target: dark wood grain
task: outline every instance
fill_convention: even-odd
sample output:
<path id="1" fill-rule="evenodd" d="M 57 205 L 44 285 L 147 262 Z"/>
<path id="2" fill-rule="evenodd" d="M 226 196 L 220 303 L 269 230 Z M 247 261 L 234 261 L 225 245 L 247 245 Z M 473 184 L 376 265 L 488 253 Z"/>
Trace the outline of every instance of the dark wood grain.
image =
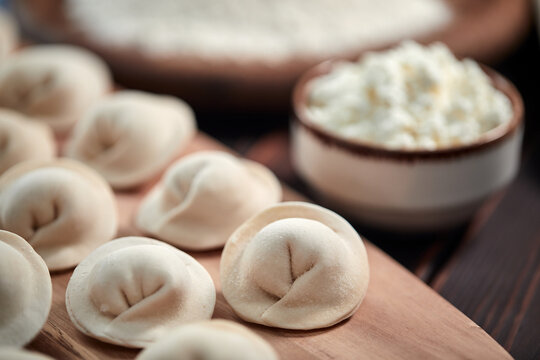
<path id="1" fill-rule="evenodd" d="M 467 241 L 433 282 L 434 289 L 440 292 L 443 296 L 482 326 L 517 358 L 538 358 L 540 354 L 540 188 L 540 178 L 533 172 L 540 162 L 540 146 L 535 153 L 485 225 L 478 234 Z"/>

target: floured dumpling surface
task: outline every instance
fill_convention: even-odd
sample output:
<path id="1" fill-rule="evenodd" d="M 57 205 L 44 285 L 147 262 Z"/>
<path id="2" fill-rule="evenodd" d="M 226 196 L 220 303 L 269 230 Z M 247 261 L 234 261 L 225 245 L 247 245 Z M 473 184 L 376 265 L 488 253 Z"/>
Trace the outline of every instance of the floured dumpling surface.
<path id="1" fill-rule="evenodd" d="M 155 176 L 172 161 L 195 135 L 196 125 L 194 115 L 190 107 L 182 101 L 173 97 L 154 95 L 148 93 L 133 91 L 121 91 L 107 97 L 91 108 L 76 126 L 70 143 L 67 150 L 67 155 L 88 164 L 102 174 L 114 188 L 125 188 L 139 185 Z"/>
<path id="2" fill-rule="evenodd" d="M 22 237 L 9 232 L 0 230 L 0 346 L 13 346 L 18 347 L 23 346 L 32 340 L 39 332 L 45 323 L 51 307 L 52 295 L 52 284 L 48 269 L 43 260 Z M 0 348 L 0 359 L 3 355 L 2 347 Z"/>
<path id="3" fill-rule="evenodd" d="M 0 107 L 7 108 L 24 114 L 29 117 L 46 123 L 57 133 L 63 133 L 70 129 L 73 125 L 92 104 L 111 89 L 111 78 L 107 67 L 103 61 L 89 51 L 77 47 L 64 45 L 41 45 L 28 47 L 10 56 L 1 63 L 0 70 Z"/>
<path id="4" fill-rule="evenodd" d="M 227 320 L 212 320 L 184 325 L 177 328 L 161 340 L 150 346 L 140 353 L 136 360 L 167 360 L 171 359 L 182 360 L 233 360 L 275 360 L 279 358 L 274 349 L 262 338 L 244 326 Z"/>
<path id="5" fill-rule="evenodd" d="M 222 254 L 220 274 L 224 296 L 235 312 L 244 320 L 269 326 L 290 329 L 313 329 L 331 326 L 351 316 L 358 308 L 366 293 L 369 280 L 369 266 L 363 241 L 351 225 L 339 215 L 322 207 L 302 202 L 287 202 L 270 207 L 247 221 L 235 231 L 228 241 Z"/>
<path id="6" fill-rule="evenodd" d="M 209 319 L 213 313 L 216 297 L 214 285 L 209 274 L 195 259 L 183 252 L 163 242 L 143 237 L 127 237 L 114 240 L 98 248 L 77 266 L 68 284 L 66 295 L 66 306 L 71 320 L 79 330 L 88 335 L 106 342 L 129 347 L 145 347 L 169 333 L 171 329 L 181 324 Z"/>
<path id="7" fill-rule="evenodd" d="M 56 151 L 56 147 L 53 135 L 50 129 L 44 124 L 28 120 L 27 118 L 14 112 L 4 110 L 0 110 L 0 175 L 11 167 L 23 161 L 32 160 L 49 160 L 55 157 Z"/>
<path id="8" fill-rule="evenodd" d="M 54 161 L 38 162 L 24 162 L 11 168 L 0 177 L 0 228 L 16 233 L 26 239 L 44 260 L 51 271 L 72 268 L 97 247 L 113 238 L 117 230 L 117 214 L 115 198 L 110 187 L 102 177 L 93 170 L 82 164 L 68 159 L 59 159 Z"/>
<path id="9" fill-rule="evenodd" d="M 18 33 L 17 28 L 15 22 L 11 16 L 7 12 L 0 10 L 0 60 L 3 60 L 8 54 L 12 52 L 17 45 L 18 39 Z"/>
<path id="10" fill-rule="evenodd" d="M 183 248 L 195 250 L 204 250 L 223 246 L 227 239 L 240 224 L 266 207 L 279 201 L 281 197 L 281 188 L 277 179 L 267 168 L 255 162 L 239 159 L 227 153 L 214 151 L 205 151 L 192 154 L 181 159 L 169 168 L 161 182 L 155 186 L 142 202 L 137 215 L 136 224 L 142 230 L 172 244 Z"/>
<path id="11" fill-rule="evenodd" d="M 54 360 L 50 357 L 39 353 L 11 347 L 0 347 L 0 360 Z"/>

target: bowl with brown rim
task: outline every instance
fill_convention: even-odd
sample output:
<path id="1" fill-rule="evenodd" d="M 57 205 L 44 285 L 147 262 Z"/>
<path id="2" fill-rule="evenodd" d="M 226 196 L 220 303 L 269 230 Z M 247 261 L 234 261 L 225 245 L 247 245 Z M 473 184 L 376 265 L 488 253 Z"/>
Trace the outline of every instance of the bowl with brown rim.
<path id="1" fill-rule="evenodd" d="M 507 96 L 512 104 L 513 116 L 510 122 L 485 132 L 474 143 L 432 150 L 411 150 L 391 149 L 354 139 L 348 139 L 326 129 L 312 121 L 307 110 L 311 80 L 330 72 L 339 61 L 327 61 L 313 68 L 303 75 L 295 86 L 293 97 L 293 115 L 291 127 L 293 165 L 300 176 L 315 192 L 322 202 L 354 219 L 366 224 L 390 230 L 428 231 L 455 226 L 468 220 L 490 196 L 506 187 L 516 176 L 519 166 L 523 129 L 524 106 L 521 96 L 516 88 L 504 77 L 486 66 L 481 67 L 491 80 L 493 86 Z"/>

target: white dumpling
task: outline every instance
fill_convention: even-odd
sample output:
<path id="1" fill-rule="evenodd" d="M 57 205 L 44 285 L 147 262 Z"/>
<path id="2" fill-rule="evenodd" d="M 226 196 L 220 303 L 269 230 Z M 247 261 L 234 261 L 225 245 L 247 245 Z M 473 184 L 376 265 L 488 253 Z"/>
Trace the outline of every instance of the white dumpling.
<path id="1" fill-rule="evenodd" d="M 18 33 L 16 25 L 14 20 L 11 15 L 0 9 L 0 62 L 9 54 L 10 54 L 17 45 L 18 39 Z"/>
<path id="2" fill-rule="evenodd" d="M 0 175 L 11 167 L 23 161 L 32 160 L 49 160 L 54 158 L 56 153 L 56 147 L 53 135 L 49 127 L 43 124 L 29 120 L 23 116 L 12 111 L 0 110 Z"/>
<path id="3" fill-rule="evenodd" d="M 72 268 L 97 247 L 115 236 L 117 229 L 117 214 L 115 198 L 110 187 L 100 175 L 85 165 L 69 159 L 59 159 L 54 161 L 40 162 L 24 162 L 11 168 L 0 177 L 0 228 L 16 233 L 26 239 L 44 260 L 51 271 Z"/>
<path id="4" fill-rule="evenodd" d="M 136 360 L 191 360 L 195 359 L 204 360 L 276 360 L 280 358 L 268 342 L 244 326 L 227 320 L 213 320 L 179 326 L 169 334 L 140 353 Z"/>
<path id="5" fill-rule="evenodd" d="M 0 67 L 0 106 L 22 113 L 36 120 L 42 121 L 51 126 L 55 133 L 65 133 L 81 116 L 88 107 L 110 90 L 111 86 L 111 78 L 107 67 L 103 61 L 89 51 L 77 47 L 65 45 L 41 45 L 28 47 L 18 52 L 13 54 L 3 61 Z"/>
<path id="6" fill-rule="evenodd" d="M 76 126 L 67 149 L 67 156 L 74 158 L 87 164 L 102 174 L 114 188 L 127 188 L 142 184 L 162 171 L 184 148 L 195 135 L 196 125 L 193 112 L 187 104 L 176 98 L 134 91 L 122 91 L 108 96 L 91 108 Z"/>
<path id="7" fill-rule="evenodd" d="M 266 209 L 240 226 L 229 239 L 222 254 L 220 271 L 223 294 L 235 312 L 244 320 L 269 326 L 290 329 L 313 329 L 331 326 L 351 316 L 358 308 L 366 293 L 369 280 L 369 269 L 366 251 L 362 240 L 352 226 L 339 215 L 322 207 L 302 202 L 286 202 Z"/>
<path id="8" fill-rule="evenodd" d="M 143 200 L 136 218 L 136 224 L 141 230 L 179 247 L 195 250 L 204 250 L 223 246 L 229 237 L 238 226 L 250 217 L 268 206 L 278 202 L 281 197 L 281 188 L 279 182 L 269 169 L 259 164 L 248 160 L 242 160 L 227 153 L 214 151 L 205 151 L 192 154 L 181 159 L 169 168 L 162 179 Z"/>
<path id="9" fill-rule="evenodd" d="M 43 260 L 32 248 L 26 240 L 15 234 L 0 230 L 0 346 L 11 346 L 20 347 L 30 342 L 39 332 L 47 320 L 52 300 L 52 284 L 49 272 Z M 0 359 L 2 356 L 2 350 L 0 350 Z"/>
<path id="10" fill-rule="evenodd" d="M 98 248 L 79 264 L 74 271 L 66 291 L 66 306 L 71 320 L 79 330 L 88 335 L 106 342 L 129 347 L 145 347 L 166 335 L 173 328 L 181 324 L 210 319 L 213 313 L 216 298 L 215 287 L 209 274 L 197 261 L 187 254 L 163 242 L 143 237 L 127 237 L 114 240 Z"/>
<path id="11" fill-rule="evenodd" d="M 0 347 L 0 360 L 53 360 L 53 358 L 43 354 L 22 349 L 15 348 L 11 347 Z"/>

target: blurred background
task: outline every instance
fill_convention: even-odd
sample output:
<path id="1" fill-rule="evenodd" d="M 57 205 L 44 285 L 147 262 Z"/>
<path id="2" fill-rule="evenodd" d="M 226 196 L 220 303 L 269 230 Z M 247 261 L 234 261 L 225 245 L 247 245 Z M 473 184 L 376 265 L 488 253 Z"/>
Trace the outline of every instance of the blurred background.
<path id="1" fill-rule="evenodd" d="M 515 357 L 524 359 L 540 357 L 540 192 L 540 137 L 538 100 L 540 93 L 540 45 L 535 17 L 535 3 L 527 0 L 367 1 L 353 0 L 304 2 L 300 1 L 174 1 L 20 0 L 0 2 L 17 20 L 25 44 L 67 42 L 87 47 L 100 55 L 109 63 L 119 86 L 177 95 L 193 105 L 200 129 L 246 157 L 267 165 L 282 181 L 309 197 L 314 195 L 295 173 L 290 159 L 289 121 L 291 116 L 290 97 L 293 84 L 305 70 L 326 59 L 337 58 L 356 59 L 368 50 L 386 49 L 404 39 L 413 39 L 423 43 L 442 41 L 459 57 L 469 57 L 491 66 L 512 81 L 523 96 L 526 116 L 521 170 L 513 184 L 488 202 L 470 222 L 453 229 L 428 233 L 399 234 L 354 222 L 358 231 L 414 273 L 482 327 Z"/>

